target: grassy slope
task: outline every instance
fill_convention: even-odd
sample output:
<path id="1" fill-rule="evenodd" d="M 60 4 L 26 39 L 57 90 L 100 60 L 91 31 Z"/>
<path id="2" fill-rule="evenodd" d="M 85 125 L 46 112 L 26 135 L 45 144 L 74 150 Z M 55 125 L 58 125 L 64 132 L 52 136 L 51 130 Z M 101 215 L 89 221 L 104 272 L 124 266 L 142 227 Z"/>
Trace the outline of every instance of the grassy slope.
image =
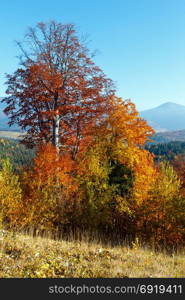
<path id="1" fill-rule="evenodd" d="M 173 278 L 178 277 L 185 277 L 185 258 L 183 253 L 175 254 L 170 256 L 164 253 L 156 253 L 148 249 L 143 249 L 135 245 L 131 248 L 125 246 L 113 247 L 103 246 L 94 241 L 94 243 L 71 241 L 66 241 L 62 240 L 58 241 L 47 238 L 35 237 L 28 235 L 22 235 L 18 234 L 14 235 L 0 230 L 0 278 L 13 277 L 76 277 L 140 277 L 169 277 Z"/>

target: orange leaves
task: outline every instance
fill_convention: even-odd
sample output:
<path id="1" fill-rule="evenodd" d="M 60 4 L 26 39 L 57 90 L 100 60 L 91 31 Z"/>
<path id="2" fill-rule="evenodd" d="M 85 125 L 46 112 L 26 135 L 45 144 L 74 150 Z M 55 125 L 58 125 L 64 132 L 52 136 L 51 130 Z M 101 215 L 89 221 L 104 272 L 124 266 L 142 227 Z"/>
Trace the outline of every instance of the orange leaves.
<path id="1" fill-rule="evenodd" d="M 112 100 L 112 109 L 99 119 L 87 121 L 91 117 L 88 115 L 83 128 L 75 132 L 75 128 L 82 125 L 79 120 L 83 119 L 83 114 L 77 114 L 70 129 L 63 119 L 61 122 L 62 126 L 61 130 L 68 131 L 68 136 L 62 146 L 62 151 L 57 151 L 57 148 L 50 143 L 46 143 L 38 146 L 33 169 L 24 173 L 20 187 L 16 177 L 8 175 L 9 185 L 0 179 L 3 194 L 0 192 L 0 199 L 4 205 L 3 195 L 7 188 L 7 196 L 6 211 L 12 224 L 16 220 L 24 226 L 30 225 L 45 229 L 54 229 L 61 226 L 76 226 L 80 228 L 89 227 L 98 229 L 102 227 L 122 234 L 139 234 L 148 240 L 155 239 L 158 243 L 165 242 L 169 244 L 182 242 L 185 232 L 184 227 L 185 213 L 185 200 L 179 192 L 180 186 L 179 178 L 170 165 L 166 163 L 161 164 L 157 169 L 154 164 L 153 155 L 144 149 L 144 144 L 153 131 L 139 116 L 133 103 L 129 101 L 124 102 L 115 96 Z M 176 166 L 183 177 L 184 166 L 180 170 L 180 163 L 178 159 Z M 17 200 L 13 202 L 13 192 Z M 16 209 L 12 206 L 16 204 Z M 12 182 L 10 177 L 14 178 Z M 16 183 L 16 187 L 12 186 Z"/>
<path id="2" fill-rule="evenodd" d="M 66 222 L 68 212 L 73 208 L 73 195 L 76 191 L 78 187 L 74 179 L 75 165 L 68 153 L 61 155 L 58 153 L 56 147 L 50 144 L 39 146 L 36 156 L 33 170 L 30 171 L 24 174 L 25 198 L 24 206 L 26 213 L 25 223 L 26 222 L 33 225 L 39 226 L 39 228 L 48 229 L 54 228 Z"/>
<path id="3" fill-rule="evenodd" d="M 13 75 L 8 75 L 7 86 L 8 84 L 7 94 L 10 96 L 3 99 L 7 106 L 5 110 L 12 124 L 17 124 L 26 132 L 23 141 L 27 145 L 32 146 L 44 143 L 51 143 L 61 151 L 68 151 L 75 156 L 79 150 L 85 134 L 91 131 L 92 127 L 103 118 L 105 114 L 109 112 L 111 105 L 110 97 L 114 94 L 114 89 L 112 81 L 106 77 L 101 69 L 97 67 L 88 55 L 88 50 L 85 45 L 81 44 L 75 32 L 73 25 L 68 24 L 64 25 L 56 22 L 50 22 L 41 27 L 39 24 L 33 29 L 30 28 L 25 47 L 30 46 L 30 50 L 24 49 L 23 45 L 20 47 L 23 52 L 22 63 L 22 69 L 17 69 Z"/>
<path id="4" fill-rule="evenodd" d="M 68 153 L 62 155 L 62 156 L 58 154 L 56 147 L 55 147 L 51 144 L 46 144 L 48 145 L 44 145 L 40 146 L 35 159 L 34 174 L 42 183 L 43 184 L 50 184 L 56 182 L 65 186 L 72 184 L 72 174 L 75 170 L 75 162 L 73 161 Z"/>
<path id="5" fill-rule="evenodd" d="M 108 121 L 109 127 L 109 131 L 112 131 L 113 137 L 117 140 L 121 138 L 123 143 L 125 142 L 127 145 L 131 146 L 144 145 L 149 136 L 151 136 L 154 132 L 152 128 L 147 124 L 148 123 L 141 118 L 140 118 L 138 113 L 136 110 L 135 106 L 130 100 L 124 101 L 120 98 L 115 97 L 112 99 L 113 103 L 113 109 L 109 115 Z"/>
<path id="6" fill-rule="evenodd" d="M 133 189 L 133 196 L 138 203 L 143 201 L 147 199 L 149 191 L 155 179 L 156 173 L 153 160 L 153 156 L 147 151 L 143 149 L 144 144 L 148 139 L 154 132 L 152 128 L 147 124 L 147 122 L 140 118 L 135 106 L 132 102 L 128 100 L 123 102 L 121 98 L 114 97 L 112 100 L 113 106 L 113 110 L 109 114 L 103 126 L 101 126 L 99 132 L 97 130 L 97 134 L 102 136 L 107 140 L 107 144 L 109 144 L 111 151 L 112 159 L 130 168 L 134 173 L 135 179 Z"/>

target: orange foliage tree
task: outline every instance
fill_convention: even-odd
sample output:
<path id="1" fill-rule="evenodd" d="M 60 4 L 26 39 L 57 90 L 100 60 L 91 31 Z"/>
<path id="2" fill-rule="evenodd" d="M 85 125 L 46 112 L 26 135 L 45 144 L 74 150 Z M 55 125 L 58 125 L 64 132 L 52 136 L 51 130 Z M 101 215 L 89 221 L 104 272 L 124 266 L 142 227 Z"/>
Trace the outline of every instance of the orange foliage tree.
<path id="1" fill-rule="evenodd" d="M 181 227 L 185 218 L 179 207 L 184 207 L 183 197 L 179 197 L 180 183 L 172 167 L 168 165 L 163 165 L 157 170 L 154 164 L 153 155 L 144 149 L 145 144 L 154 133 L 153 129 L 139 115 L 134 104 L 130 100 L 125 101 L 115 96 L 114 85 L 94 63 L 84 43 L 77 36 L 74 26 L 69 24 L 65 25 L 53 21 L 47 24 L 38 23 L 36 27 L 29 29 L 24 42 L 19 44 L 22 54 L 21 67 L 12 74 L 7 76 L 7 96 L 3 100 L 6 104 L 5 113 L 10 117 L 9 125 L 18 124 L 22 130 L 26 130 L 22 142 L 31 147 L 37 146 L 37 150 L 33 169 L 27 170 L 21 175 L 22 183 L 18 184 L 18 177 L 14 176 L 7 164 L 0 174 L 0 185 L 4 191 L 7 183 L 6 204 L 1 193 L 0 200 L 11 222 L 19 219 L 23 225 L 31 225 L 46 229 L 69 224 L 119 229 L 125 232 L 140 232 L 147 235 L 151 233 L 158 240 L 163 239 L 171 241 L 172 237 L 181 240 L 184 233 Z M 184 164 L 181 168 L 177 159 L 174 164 L 184 182 Z M 13 207 L 13 192 L 16 199 Z M 178 226 L 179 233 L 175 235 L 175 230 Z M 30 45 L 29 49 L 24 45 Z M 3 180 L 1 174 L 6 177 Z"/>
<path id="2" fill-rule="evenodd" d="M 155 179 L 155 169 L 152 155 L 147 151 L 142 148 L 149 136 L 153 134 L 153 130 L 144 120 L 140 118 L 134 104 L 129 101 L 122 101 L 122 99 L 116 97 L 112 97 L 112 103 L 113 109 L 109 113 L 103 123 L 95 125 L 94 129 L 92 142 L 86 150 L 78 155 L 79 163 L 79 167 L 78 174 L 81 181 L 84 194 L 85 203 L 89 207 L 88 216 L 93 215 L 92 220 L 99 220 L 99 222 L 106 222 L 113 225 L 118 217 L 131 215 L 134 211 L 134 207 L 141 204 L 149 196 L 149 192 Z"/>
<path id="3" fill-rule="evenodd" d="M 25 199 L 24 206 L 26 218 L 25 219 L 28 225 L 31 224 L 43 229 L 49 229 L 59 227 L 67 222 L 68 222 L 67 215 L 73 210 L 74 206 L 73 198 L 77 188 L 77 184 L 74 179 L 73 176 L 76 166 L 74 160 L 73 161 L 68 153 L 59 156 L 57 150 L 52 144 L 46 144 L 40 146 L 37 152 L 33 169 L 25 172 L 23 176 L 24 186 L 24 195 Z"/>
<path id="4" fill-rule="evenodd" d="M 112 148 L 112 158 L 120 163 L 121 163 L 132 169 L 135 175 L 135 179 L 134 186 L 133 195 L 136 201 L 142 201 L 142 199 L 146 199 L 147 194 L 154 179 L 155 175 L 155 170 L 153 160 L 153 156 L 147 151 L 143 149 L 146 142 L 154 133 L 153 129 L 147 124 L 147 122 L 140 117 L 136 109 L 134 104 L 130 101 L 122 101 L 122 98 L 112 97 L 113 105 L 113 109 L 110 113 L 106 121 L 99 131 L 99 135 L 106 136 Z"/>
<path id="5" fill-rule="evenodd" d="M 75 156 L 79 149 L 82 141 L 90 132 L 91 127 L 97 122 L 100 121 L 109 110 L 111 105 L 110 97 L 114 94 L 114 89 L 112 81 L 105 76 L 101 69 L 94 64 L 86 47 L 84 42 L 80 41 L 72 24 L 63 24 L 53 21 L 46 24 L 42 23 L 38 23 L 36 27 L 29 29 L 24 42 L 19 44 L 22 54 L 21 61 L 22 67 L 16 70 L 13 75 L 8 75 L 7 86 L 7 96 L 3 100 L 7 105 L 4 112 L 10 117 L 10 125 L 17 123 L 26 132 L 22 141 L 31 147 L 40 143 L 51 143 L 56 147 L 58 151 L 69 151 Z"/>

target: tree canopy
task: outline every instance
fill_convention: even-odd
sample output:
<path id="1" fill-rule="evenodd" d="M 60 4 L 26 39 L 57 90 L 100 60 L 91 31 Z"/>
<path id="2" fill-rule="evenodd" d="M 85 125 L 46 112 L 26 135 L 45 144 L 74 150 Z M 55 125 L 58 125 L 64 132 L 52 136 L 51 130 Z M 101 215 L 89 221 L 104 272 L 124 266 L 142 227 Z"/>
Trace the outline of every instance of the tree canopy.
<path id="1" fill-rule="evenodd" d="M 38 23 L 35 28 L 29 28 L 27 33 L 23 42 L 18 44 L 21 50 L 21 68 L 19 68 L 12 74 L 7 75 L 7 96 L 3 100 L 7 105 L 5 112 L 10 118 L 9 125 L 18 124 L 22 129 L 27 131 L 27 133 L 22 141 L 30 146 L 43 142 L 50 142 L 57 147 L 61 151 L 67 149 L 71 151 L 74 155 L 79 150 L 81 142 L 91 129 L 93 125 L 100 121 L 110 109 L 111 103 L 111 98 L 114 93 L 114 86 L 112 80 L 108 79 L 100 68 L 95 65 L 84 42 L 80 40 L 74 26 L 70 24 L 63 24 L 53 21 L 49 23 Z"/>

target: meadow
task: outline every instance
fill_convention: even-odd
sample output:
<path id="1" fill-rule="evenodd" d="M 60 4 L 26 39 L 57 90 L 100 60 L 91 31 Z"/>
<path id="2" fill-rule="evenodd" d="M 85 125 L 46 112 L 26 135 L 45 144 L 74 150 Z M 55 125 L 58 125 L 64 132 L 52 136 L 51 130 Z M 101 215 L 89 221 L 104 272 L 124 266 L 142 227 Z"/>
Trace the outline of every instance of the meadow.
<path id="1" fill-rule="evenodd" d="M 126 241 L 121 245 L 113 246 L 108 243 L 106 245 L 99 240 L 96 235 L 93 240 L 89 241 L 88 235 L 84 235 L 82 240 L 77 240 L 72 236 L 67 239 L 53 239 L 49 233 L 42 237 L 38 235 L 34 237 L 32 230 L 26 234 L 8 232 L 1 230 L 0 233 L 0 278 L 54 278 L 74 277 L 83 278 L 117 278 L 115 277 L 125 278 L 185 278 L 185 261 L 184 250 L 174 253 L 169 254 L 164 250 L 160 252 L 148 247 L 142 247 L 137 240 L 129 247 Z"/>

